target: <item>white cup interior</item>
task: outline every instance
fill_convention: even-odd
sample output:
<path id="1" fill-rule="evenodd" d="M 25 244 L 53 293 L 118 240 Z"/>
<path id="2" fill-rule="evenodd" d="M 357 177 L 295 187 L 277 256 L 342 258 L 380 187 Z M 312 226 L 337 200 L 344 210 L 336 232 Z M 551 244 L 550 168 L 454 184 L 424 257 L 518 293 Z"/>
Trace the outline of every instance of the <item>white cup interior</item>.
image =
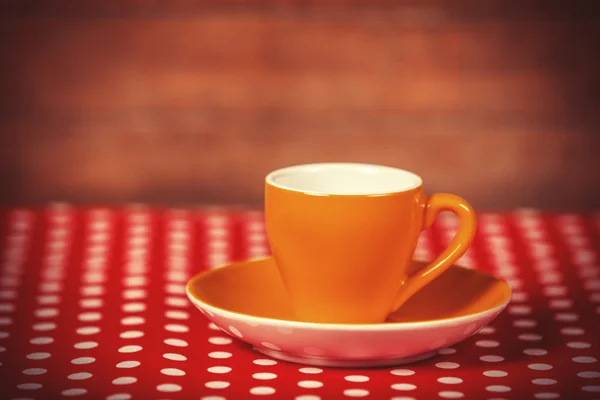
<path id="1" fill-rule="evenodd" d="M 267 175 L 266 180 L 268 184 L 287 190 L 324 195 L 375 195 L 407 191 L 422 185 L 422 179 L 417 175 L 408 171 L 391 167 L 378 165 L 354 163 L 324 163 L 320 164 L 310 164 L 288 167 L 274 171 Z"/>

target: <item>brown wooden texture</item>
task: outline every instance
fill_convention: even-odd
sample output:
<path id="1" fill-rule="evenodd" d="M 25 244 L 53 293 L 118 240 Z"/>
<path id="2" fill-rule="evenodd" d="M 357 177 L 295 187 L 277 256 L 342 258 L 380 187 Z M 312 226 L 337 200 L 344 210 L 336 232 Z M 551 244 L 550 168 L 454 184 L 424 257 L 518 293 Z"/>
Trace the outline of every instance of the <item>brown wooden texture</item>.
<path id="1" fill-rule="evenodd" d="M 425 178 L 427 191 L 449 191 L 463 195 L 480 208 L 536 207 L 580 209 L 597 208 L 600 191 L 598 173 L 600 82 L 598 44 L 600 17 L 587 3 L 438 1 L 416 2 L 261 2 L 231 3 L 178 1 L 171 2 L 107 1 L 91 5 L 73 1 L 5 2 L 0 7 L 0 129 L 2 202 L 65 200 L 86 202 L 237 203 L 261 204 L 263 177 L 271 169 L 291 164 L 324 161 L 356 161 L 388 164 L 414 170 Z"/>

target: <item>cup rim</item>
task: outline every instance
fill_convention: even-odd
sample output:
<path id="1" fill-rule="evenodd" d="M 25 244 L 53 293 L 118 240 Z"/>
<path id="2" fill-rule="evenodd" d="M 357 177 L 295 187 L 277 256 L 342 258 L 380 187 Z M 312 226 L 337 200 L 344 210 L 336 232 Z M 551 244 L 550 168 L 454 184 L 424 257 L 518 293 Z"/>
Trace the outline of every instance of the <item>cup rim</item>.
<path id="1" fill-rule="evenodd" d="M 379 164 L 348 162 L 327 162 L 323 163 L 311 163 L 294 165 L 277 169 L 270 172 L 266 175 L 265 180 L 266 184 L 284 190 L 312 195 L 327 196 L 343 196 L 347 197 L 354 196 L 380 196 L 406 192 L 411 191 L 423 185 L 423 179 L 418 175 L 411 171 L 404 169 Z M 323 191 L 307 190 L 283 184 L 277 183 L 276 178 L 284 174 L 296 173 L 303 170 L 317 169 L 315 168 L 332 169 L 337 168 L 364 169 L 372 169 L 376 174 L 375 170 L 393 172 L 404 175 L 413 179 L 415 183 L 402 188 L 403 189 L 375 191 L 363 191 L 355 193 L 339 193 L 332 191 Z"/>

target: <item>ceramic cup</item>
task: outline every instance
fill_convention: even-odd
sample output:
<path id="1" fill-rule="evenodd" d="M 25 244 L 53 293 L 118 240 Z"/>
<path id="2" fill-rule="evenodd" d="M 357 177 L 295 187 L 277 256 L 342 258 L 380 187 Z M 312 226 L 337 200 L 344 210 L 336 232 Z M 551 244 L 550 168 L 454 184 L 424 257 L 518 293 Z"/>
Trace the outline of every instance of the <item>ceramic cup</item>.
<path id="1" fill-rule="evenodd" d="M 265 186 L 265 212 L 267 236 L 275 262 L 287 291 L 296 319 L 305 322 L 351 324 L 381 323 L 411 296 L 441 274 L 465 253 L 475 234 L 476 218 L 472 207 L 462 198 L 449 194 L 424 195 L 422 178 L 411 172 L 386 166 L 351 163 L 324 163 L 293 166 L 273 171 L 267 175 Z M 437 214 L 445 210 L 452 211 L 458 216 L 460 227 L 453 241 L 436 259 L 421 270 L 409 276 L 408 271 L 420 233 L 432 224 Z M 460 291 L 460 281 L 455 288 Z"/>

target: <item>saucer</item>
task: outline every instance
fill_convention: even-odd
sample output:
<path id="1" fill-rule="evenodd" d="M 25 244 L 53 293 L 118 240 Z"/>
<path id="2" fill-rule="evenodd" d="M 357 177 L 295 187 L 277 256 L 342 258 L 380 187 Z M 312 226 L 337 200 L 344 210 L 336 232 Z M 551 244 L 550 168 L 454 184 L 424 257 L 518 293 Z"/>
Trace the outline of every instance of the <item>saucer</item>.
<path id="1" fill-rule="evenodd" d="M 378 324 L 325 324 L 294 321 L 294 316 L 276 266 L 271 256 L 234 263 L 196 275 L 187 284 L 186 291 L 190 300 L 207 318 L 228 334 L 251 345 L 257 351 L 273 358 L 297 363 L 328 367 L 362 367 L 387 366 L 411 363 L 431 357 L 440 349 L 457 343 L 469 337 L 489 323 L 504 309 L 510 300 L 511 290 L 506 282 L 482 272 L 454 265 L 406 302 L 400 309 L 389 316 L 386 322 Z M 417 270 L 427 263 L 414 260 L 412 269 Z"/>

